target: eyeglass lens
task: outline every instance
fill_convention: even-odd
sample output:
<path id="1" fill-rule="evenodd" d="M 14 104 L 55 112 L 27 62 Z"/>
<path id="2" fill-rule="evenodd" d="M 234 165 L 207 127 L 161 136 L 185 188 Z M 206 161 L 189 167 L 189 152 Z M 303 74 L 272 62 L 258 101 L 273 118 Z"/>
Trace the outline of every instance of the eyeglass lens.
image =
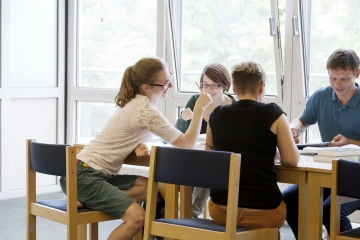
<path id="1" fill-rule="evenodd" d="M 218 84 L 200 84 L 201 89 L 202 88 L 209 89 L 211 88 L 212 89 L 217 89 L 222 85 Z"/>

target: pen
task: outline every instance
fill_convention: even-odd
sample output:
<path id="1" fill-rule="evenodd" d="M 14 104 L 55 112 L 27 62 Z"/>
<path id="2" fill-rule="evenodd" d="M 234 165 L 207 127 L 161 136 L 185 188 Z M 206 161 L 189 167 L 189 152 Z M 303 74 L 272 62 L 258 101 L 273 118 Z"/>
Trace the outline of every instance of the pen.
<path id="1" fill-rule="evenodd" d="M 200 92 L 202 93 L 202 91 L 197 82 L 196 81 L 196 85 Z"/>

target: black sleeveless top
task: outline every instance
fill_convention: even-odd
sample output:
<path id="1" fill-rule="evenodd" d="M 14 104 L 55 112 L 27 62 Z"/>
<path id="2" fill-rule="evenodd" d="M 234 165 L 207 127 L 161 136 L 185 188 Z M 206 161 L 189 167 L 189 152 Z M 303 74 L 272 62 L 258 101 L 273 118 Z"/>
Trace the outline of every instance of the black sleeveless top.
<path id="1" fill-rule="evenodd" d="M 229 151 L 241 154 L 241 165 L 239 197 L 238 207 L 258 209 L 275 209 L 282 202 L 282 196 L 277 184 L 276 173 L 274 169 L 274 159 L 276 152 L 277 140 L 276 136 L 269 130 L 273 123 L 284 113 L 280 107 L 274 103 L 265 104 L 251 100 L 241 100 L 230 105 L 217 107 L 211 114 L 209 120 L 215 150 L 222 151 Z M 210 195 L 214 203 L 223 205 L 227 205 L 227 192 L 211 189 Z"/>

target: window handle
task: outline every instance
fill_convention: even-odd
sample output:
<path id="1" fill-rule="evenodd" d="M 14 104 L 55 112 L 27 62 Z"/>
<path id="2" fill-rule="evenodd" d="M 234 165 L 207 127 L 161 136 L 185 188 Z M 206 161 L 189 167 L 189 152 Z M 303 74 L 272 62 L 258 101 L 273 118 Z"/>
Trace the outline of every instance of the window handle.
<path id="1" fill-rule="evenodd" d="M 269 20 L 270 32 L 270 36 L 275 36 L 277 33 L 275 26 L 275 22 L 273 17 L 270 17 Z"/>
<path id="2" fill-rule="evenodd" d="M 298 22 L 298 18 L 295 16 L 292 17 L 293 29 L 293 36 L 298 36 L 299 34 Z"/>

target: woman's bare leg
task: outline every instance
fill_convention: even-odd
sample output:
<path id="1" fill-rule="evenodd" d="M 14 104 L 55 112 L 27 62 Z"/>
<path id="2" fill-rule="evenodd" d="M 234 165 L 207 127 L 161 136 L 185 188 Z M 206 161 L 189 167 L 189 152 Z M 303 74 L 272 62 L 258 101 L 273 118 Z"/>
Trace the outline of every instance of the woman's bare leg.
<path id="1" fill-rule="evenodd" d="M 138 203 L 134 202 L 135 203 L 131 204 L 121 217 L 121 218 L 124 222 L 119 226 L 112 231 L 108 238 L 108 240 L 130 240 L 141 230 L 144 225 L 145 219 L 145 212 L 144 210 Z"/>
<path id="2" fill-rule="evenodd" d="M 131 186 L 130 188 L 126 190 L 121 190 L 125 193 L 131 197 L 137 202 L 142 202 L 146 200 L 147 193 L 148 179 L 149 178 L 143 177 L 138 177 L 135 181 Z"/>

